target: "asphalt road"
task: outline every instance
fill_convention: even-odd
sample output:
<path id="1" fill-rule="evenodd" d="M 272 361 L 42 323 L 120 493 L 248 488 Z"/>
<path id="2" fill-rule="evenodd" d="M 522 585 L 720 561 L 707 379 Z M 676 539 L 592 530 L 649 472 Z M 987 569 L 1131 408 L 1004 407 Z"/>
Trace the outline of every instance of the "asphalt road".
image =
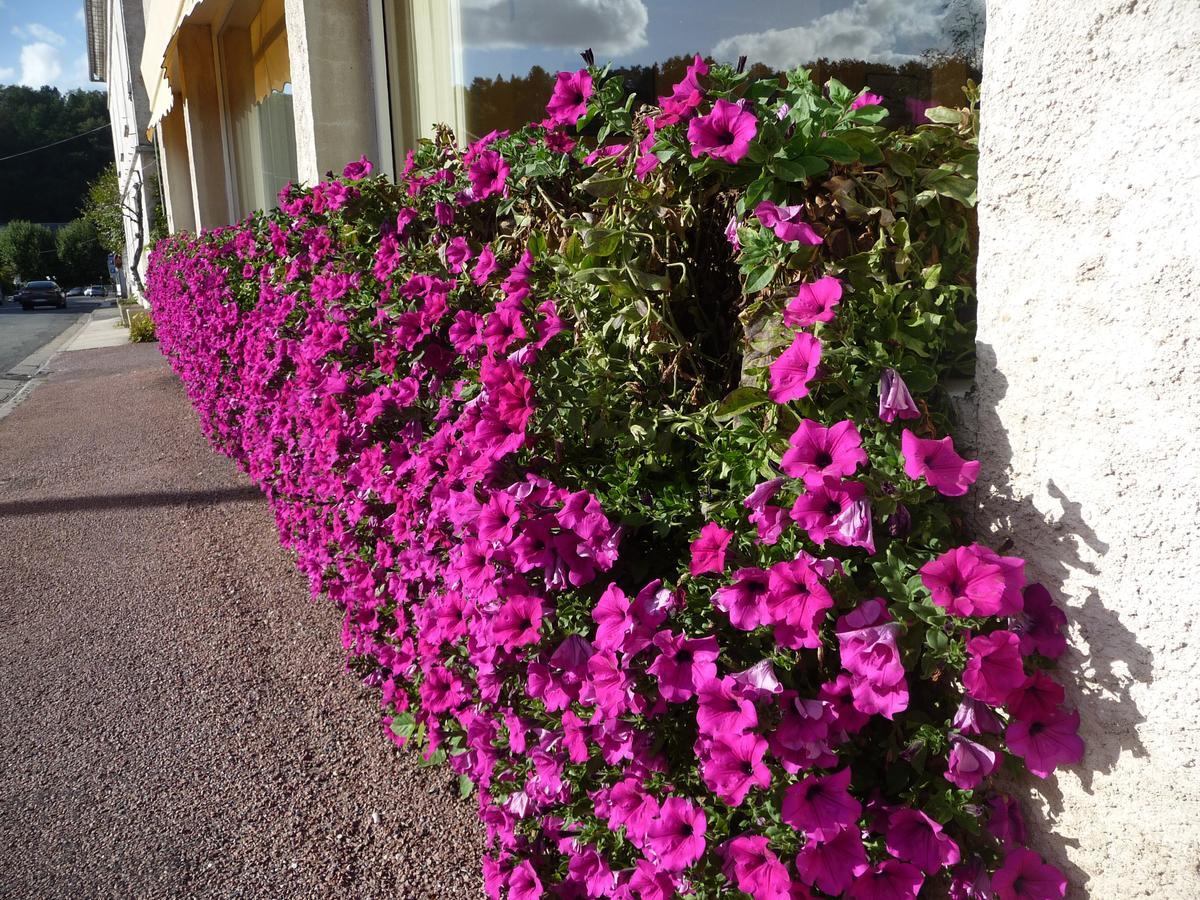
<path id="1" fill-rule="evenodd" d="M 79 319 L 96 309 L 106 305 L 108 300 L 77 297 L 69 298 L 64 309 L 41 306 L 27 312 L 9 299 L 0 304 L 0 377 L 8 372 L 25 358 L 52 340 Z"/>

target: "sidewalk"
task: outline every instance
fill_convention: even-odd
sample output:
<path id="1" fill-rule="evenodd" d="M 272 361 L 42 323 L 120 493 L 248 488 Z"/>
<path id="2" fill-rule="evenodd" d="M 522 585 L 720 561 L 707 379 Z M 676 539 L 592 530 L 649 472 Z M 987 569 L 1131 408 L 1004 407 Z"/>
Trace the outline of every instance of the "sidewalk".
<path id="1" fill-rule="evenodd" d="M 279 548 L 268 505 L 229 461 L 208 450 L 179 384 L 153 344 L 61 353 L 51 364 L 52 375 L 0 424 L 0 870 L 0 896 L 17 898 L 102 897 L 472 898 L 481 896 L 481 836 L 473 800 L 456 800 L 457 781 L 447 768 L 422 769 L 378 734 L 377 697 L 343 672 L 338 611 L 327 601 L 313 604 L 287 553 Z"/>

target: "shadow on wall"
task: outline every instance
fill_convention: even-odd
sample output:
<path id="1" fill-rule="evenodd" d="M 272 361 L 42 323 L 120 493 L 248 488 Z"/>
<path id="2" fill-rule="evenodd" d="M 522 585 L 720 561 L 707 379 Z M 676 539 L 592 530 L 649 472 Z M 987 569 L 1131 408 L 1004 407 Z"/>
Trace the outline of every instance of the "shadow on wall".
<path id="1" fill-rule="evenodd" d="M 1081 764 L 1070 768 L 1090 795 L 1095 775 L 1111 773 L 1124 753 L 1146 757 L 1136 726 L 1145 721 L 1132 696 L 1133 685 L 1151 682 L 1154 657 L 1106 604 L 1107 599 L 1086 584 L 1100 575 L 1092 559 L 1110 553 L 1110 548 L 1087 523 L 1082 505 L 1069 499 L 1052 479 L 1046 482 L 1046 491 L 1060 509 L 1038 509 L 1032 497 L 1019 495 L 1010 481 L 1012 450 L 997 411 L 1008 386 L 992 346 L 978 342 L 973 404 L 962 404 L 977 420 L 968 424 L 968 437 L 975 448 L 986 447 L 981 481 L 977 484 L 970 516 L 975 534 L 1000 552 L 1010 552 L 1027 559 L 1029 579 L 1043 583 L 1069 618 L 1068 652 L 1060 659 L 1054 676 L 1065 685 L 1067 704 L 1078 708 L 1086 750 Z M 1032 776 L 1014 788 L 1025 797 L 1032 841 L 1067 875 L 1075 891 L 1082 893 L 1089 875 L 1068 862 L 1067 850 L 1080 845 L 1070 834 L 1055 833 L 1054 825 L 1063 809 L 1063 794 L 1054 778 L 1044 780 Z M 1073 440 L 1070 434 L 1060 432 L 1060 440 Z M 1070 581 L 1072 596 L 1063 588 Z"/>

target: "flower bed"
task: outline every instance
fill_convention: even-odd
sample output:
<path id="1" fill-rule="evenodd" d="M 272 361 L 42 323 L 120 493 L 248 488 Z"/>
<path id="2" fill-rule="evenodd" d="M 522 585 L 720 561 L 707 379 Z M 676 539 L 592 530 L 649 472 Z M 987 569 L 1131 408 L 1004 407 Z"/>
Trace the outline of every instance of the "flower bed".
<path id="1" fill-rule="evenodd" d="M 373 175 L 365 160 L 312 189 L 285 191 L 279 209 L 230 228 L 163 241 L 153 254 L 149 290 L 161 342 L 215 446 L 238 461 L 270 498 L 282 537 L 313 584 L 346 611 L 342 635 L 350 669 L 381 692 L 385 734 L 459 773 L 464 795 L 476 791 L 491 849 L 482 866 L 489 896 L 530 897 L 909 897 L 948 889 L 953 897 L 1063 897 L 1066 879 L 1028 849 L 1016 803 L 993 786 L 1001 770 L 1045 776 L 1082 756 L 1077 720 L 1046 668 L 1064 651 L 1063 616 L 1021 562 L 965 538 L 953 507 L 979 474 L 950 438 L 945 378 L 973 369 L 975 111 L 938 109 L 915 132 L 884 129 L 882 99 L 830 82 L 824 94 L 802 70 L 762 83 L 699 60 L 660 107 L 634 111 L 619 81 L 594 68 L 560 74 L 544 121 L 512 134 L 490 134 L 462 152 L 447 132 L 411 153 L 398 185 Z"/>

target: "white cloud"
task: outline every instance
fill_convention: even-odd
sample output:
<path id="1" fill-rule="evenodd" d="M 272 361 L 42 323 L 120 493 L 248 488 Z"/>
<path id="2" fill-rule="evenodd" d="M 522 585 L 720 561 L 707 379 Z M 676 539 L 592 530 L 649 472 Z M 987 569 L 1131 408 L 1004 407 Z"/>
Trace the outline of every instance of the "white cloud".
<path id="1" fill-rule="evenodd" d="M 461 12 L 465 42 L 470 47 L 490 49 L 538 46 L 580 50 L 590 47 L 600 56 L 620 55 L 645 47 L 648 13 L 643 0 L 464 0 Z"/>
<path id="2" fill-rule="evenodd" d="M 21 48 L 20 61 L 21 66 L 20 83 L 32 87 L 56 84 L 62 73 L 62 69 L 58 48 L 46 43 L 40 42 L 26 45 Z"/>
<path id="3" fill-rule="evenodd" d="M 11 68 L 0 68 L 0 83 L 11 82 L 15 76 L 15 70 Z M 2 0 L 0 0 L 0 4 L 2 4 Z"/>
<path id="4" fill-rule="evenodd" d="M 23 26 L 14 26 L 11 30 L 14 35 L 20 38 L 61 47 L 65 42 L 65 38 L 56 31 L 38 23 L 30 23 Z"/>
<path id="5" fill-rule="evenodd" d="M 921 50 L 939 45 L 942 40 L 942 25 L 946 7 L 944 0 L 856 0 L 850 6 L 817 17 L 806 25 L 738 35 L 720 41 L 712 51 L 718 60 L 729 61 L 744 53 L 752 63 L 759 62 L 778 69 L 787 69 L 824 57 L 829 59 L 852 58 L 896 64 L 915 58 Z M 916 53 L 900 49 L 918 47 Z"/>
<path id="6" fill-rule="evenodd" d="M 78 8 L 73 16 L 77 23 L 81 26 L 85 24 L 85 16 L 84 11 L 82 7 Z"/>

